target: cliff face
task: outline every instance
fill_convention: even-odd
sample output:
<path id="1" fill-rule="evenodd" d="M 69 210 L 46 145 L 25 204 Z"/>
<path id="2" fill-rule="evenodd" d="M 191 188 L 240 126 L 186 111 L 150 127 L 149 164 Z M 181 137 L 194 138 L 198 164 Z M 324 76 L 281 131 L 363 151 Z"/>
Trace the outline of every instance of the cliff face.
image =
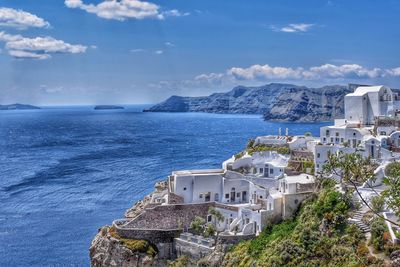
<path id="1" fill-rule="evenodd" d="M 209 96 L 199 97 L 189 97 L 173 96 L 145 111 L 152 112 L 198 112 L 221 113 L 264 114 L 265 120 L 298 121 L 324 121 L 342 117 L 344 110 L 344 96 L 351 91 L 345 86 L 327 86 L 320 88 L 311 88 L 289 84 L 282 84 L 272 83 L 258 87 L 251 87 L 239 86 L 226 93 L 216 93 Z"/>
<path id="2" fill-rule="evenodd" d="M 93 267 L 150 267 L 165 266 L 166 262 L 162 260 L 158 260 L 156 256 L 154 257 L 148 253 L 133 250 L 133 249 L 128 247 L 119 239 L 113 236 L 110 232 L 110 227 L 106 226 L 101 228 L 99 232 L 95 237 L 92 242 L 89 251 L 90 251 L 91 265 Z"/>

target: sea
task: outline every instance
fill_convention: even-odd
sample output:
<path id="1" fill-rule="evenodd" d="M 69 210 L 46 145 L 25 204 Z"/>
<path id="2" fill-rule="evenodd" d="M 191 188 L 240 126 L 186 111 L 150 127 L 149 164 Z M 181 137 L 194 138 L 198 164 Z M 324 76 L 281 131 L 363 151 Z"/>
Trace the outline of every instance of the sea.
<path id="1" fill-rule="evenodd" d="M 278 129 L 288 129 L 290 136 L 310 132 L 314 135 L 319 135 L 319 128 L 331 123 L 285 123 L 264 121 L 260 115 L 232 115 L 197 113 L 143 113 L 144 105 L 133 105 L 121 110 L 94 110 L 93 106 L 47 107 L 37 110 L 0 111 L 0 266 L 90 266 L 89 249 L 90 243 L 100 227 L 111 224 L 113 220 L 123 217 L 124 211 L 153 190 L 154 182 L 163 180 L 174 170 L 189 169 L 220 168 L 223 161 L 243 149 L 249 139 L 261 135 L 278 134 Z"/>

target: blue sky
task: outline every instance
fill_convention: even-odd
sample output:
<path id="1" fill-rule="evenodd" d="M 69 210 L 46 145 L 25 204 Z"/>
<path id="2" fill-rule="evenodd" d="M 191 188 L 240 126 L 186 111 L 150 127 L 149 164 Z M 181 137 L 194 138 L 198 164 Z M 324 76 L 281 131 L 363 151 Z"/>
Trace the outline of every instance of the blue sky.
<path id="1" fill-rule="evenodd" d="M 180 0 L 160 1 L 118 0 L 0 0 L 0 103 L 18 102 L 47 105 L 118 103 L 155 103 L 173 94 L 186 95 L 206 95 L 213 92 L 226 91 L 237 85 L 258 85 L 273 82 L 289 82 L 301 85 L 317 86 L 329 84 L 345 84 L 349 82 L 378 83 L 393 87 L 400 87 L 400 24 L 397 17 L 400 12 L 400 2 L 395 0 L 379 1 L 316 1 L 254 0 L 250 1 Z"/>

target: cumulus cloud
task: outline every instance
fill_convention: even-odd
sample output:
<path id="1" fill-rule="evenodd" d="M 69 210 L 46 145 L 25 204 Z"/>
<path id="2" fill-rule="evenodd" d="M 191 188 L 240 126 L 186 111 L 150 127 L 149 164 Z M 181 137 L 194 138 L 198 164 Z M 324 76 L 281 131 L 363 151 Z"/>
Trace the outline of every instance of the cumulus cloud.
<path id="1" fill-rule="evenodd" d="M 278 27 L 273 25 L 269 27 L 273 30 L 273 31 L 291 33 L 306 32 L 310 30 L 313 26 L 316 26 L 313 24 L 300 23 L 298 24 L 290 24 L 286 26 L 282 27 Z"/>
<path id="2" fill-rule="evenodd" d="M 129 19 L 143 19 L 147 18 L 160 19 L 164 19 L 165 17 L 172 16 L 176 17 L 189 15 L 189 13 L 182 13 L 175 9 L 163 11 L 162 12 L 161 7 L 156 4 L 149 2 L 138 0 L 105 0 L 97 4 L 86 4 L 81 0 L 65 0 L 65 5 L 70 8 L 78 8 L 90 13 L 96 14 L 99 17 L 107 19 L 112 19 L 122 21 Z"/>
<path id="3" fill-rule="evenodd" d="M 40 37 L 30 38 L 24 37 L 20 35 L 14 35 L 8 34 L 4 32 L 0 32 L 0 41 L 6 42 L 5 47 L 8 51 L 10 55 L 16 58 L 26 58 L 43 59 L 47 59 L 51 57 L 51 54 L 60 53 L 68 53 L 73 54 L 82 53 L 86 52 L 87 47 L 82 45 L 73 45 L 65 42 L 61 40 L 54 39 L 53 37 Z"/>
<path id="4" fill-rule="evenodd" d="M 21 29 L 25 29 L 29 27 L 43 28 L 50 27 L 50 24 L 42 18 L 28 12 L 23 11 L 10 8 L 1 7 L 0 10 L 0 26 L 4 26 L 13 27 Z"/>
<path id="5" fill-rule="evenodd" d="M 333 81 L 365 80 L 372 79 L 390 77 L 400 77 L 400 67 L 391 69 L 373 68 L 368 68 L 355 64 L 345 64 L 341 65 L 325 64 L 308 68 L 298 67 L 293 67 L 271 66 L 267 64 L 263 65 L 256 64 L 245 68 L 239 67 L 233 67 L 228 69 L 224 72 L 216 73 L 201 74 L 189 80 L 177 81 L 163 81 L 159 83 L 158 87 L 171 88 L 196 88 L 207 87 L 209 88 L 221 86 L 230 86 L 239 83 L 251 84 L 256 83 L 279 81 L 283 82 L 292 81 L 323 81 L 321 82 Z"/>
<path id="6" fill-rule="evenodd" d="M 162 50 L 157 50 L 153 52 L 157 55 L 160 55 L 164 53 L 164 51 Z"/>

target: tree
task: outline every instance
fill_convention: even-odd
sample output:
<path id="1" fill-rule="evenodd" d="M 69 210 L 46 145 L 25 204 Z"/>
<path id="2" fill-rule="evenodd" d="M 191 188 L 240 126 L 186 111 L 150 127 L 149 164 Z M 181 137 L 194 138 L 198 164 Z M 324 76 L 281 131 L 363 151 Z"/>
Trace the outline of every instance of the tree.
<path id="1" fill-rule="evenodd" d="M 208 223 L 210 224 L 207 224 L 204 230 L 204 236 L 207 237 L 214 236 L 216 232 L 216 226 L 215 228 L 214 224 Z"/>
<path id="2" fill-rule="evenodd" d="M 221 221 L 222 222 L 223 222 L 225 218 L 224 217 L 221 212 L 212 207 L 210 207 L 208 211 L 209 214 L 212 215 L 215 221 L 219 226 Z"/>
<path id="3" fill-rule="evenodd" d="M 308 131 L 309 132 L 307 132 L 303 135 L 307 137 L 312 137 L 312 133 Z"/>
<path id="4" fill-rule="evenodd" d="M 364 157 L 358 153 L 346 154 L 342 152 L 336 153 L 338 154 L 329 153 L 327 162 L 324 166 L 322 176 L 328 177 L 333 174 L 340 178 L 341 183 L 353 187 L 361 200 L 376 216 L 388 221 L 395 225 L 400 226 L 399 224 L 383 217 L 378 210 L 375 210 L 372 206 L 362 195 L 358 189 L 358 185 L 365 183 L 374 191 L 376 195 L 380 196 L 381 194 L 375 191 L 369 182 L 374 182 L 376 179 L 374 172 L 378 165 L 373 162 L 370 157 Z M 390 183 L 391 189 L 387 189 L 384 195 L 388 200 L 391 206 L 399 205 L 400 201 L 399 192 L 400 183 L 398 178 L 394 179 L 398 181 L 394 184 L 394 188 Z M 389 168 L 392 175 L 400 178 L 400 165 Z M 390 178 L 385 179 L 386 183 L 394 182 Z M 347 191 L 347 187 L 345 187 L 346 193 Z"/>
<path id="5" fill-rule="evenodd" d="M 386 201 L 389 207 L 394 211 L 396 215 L 400 217 L 400 162 L 395 162 L 388 164 L 388 165 L 385 170 L 386 177 L 384 180 L 384 184 L 388 186 L 388 188 L 387 189 L 383 191 L 382 195 L 386 198 Z"/>
<path id="6" fill-rule="evenodd" d="M 193 219 L 193 220 L 190 225 L 190 227 L 194 232 L 195 234 L 200 235 L 202 234 L 204 227 L 205 223 L 205 219 L 201 217 L 197 216 Z"/>

